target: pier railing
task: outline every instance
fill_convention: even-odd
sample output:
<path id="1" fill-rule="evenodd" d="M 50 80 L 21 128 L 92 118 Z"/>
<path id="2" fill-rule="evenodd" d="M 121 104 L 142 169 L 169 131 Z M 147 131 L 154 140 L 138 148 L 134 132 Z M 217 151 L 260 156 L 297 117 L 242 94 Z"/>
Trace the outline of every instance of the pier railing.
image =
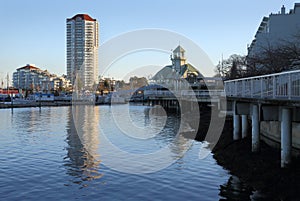
<path id="1" fill-rule="evenodd" d="M 195 96 L 198 98 L 204 97 L 225 96 L 225 94 L 224 90 L 181 90 L 170 92 L 172 91 L 154 90 L 148 90 L 144 92 L 144 95 L 152 97 L 174 97 L 174 95 L 177 97 L 186 98 L 191 96 Z"/>
<path id="2" fill-rule="evenodd" d="M 225 81 L 225 88 L 226 96 L 231 97 L 251 98 L 262 99 L 274 99 L 282 100 L 280 99 L 293 100 L 300 100 L 300 70 L 296 70 L 290 71 L 285 72 L 253 77 L 237 79 L 233 80 Z"/>

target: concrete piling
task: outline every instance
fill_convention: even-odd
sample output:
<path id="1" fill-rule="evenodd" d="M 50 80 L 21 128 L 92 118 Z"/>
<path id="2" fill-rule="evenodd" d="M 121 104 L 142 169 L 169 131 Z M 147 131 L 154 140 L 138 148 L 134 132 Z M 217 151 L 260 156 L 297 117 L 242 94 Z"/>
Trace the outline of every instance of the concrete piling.
<path id="1" fill-rule="evenodd" d="M 252 107 L 252 152 L 258 152 L 260 148 L 260 128 L 259 111 L 259 106 L 255 104 Z"/>
<path id="2" fill-rule="evenodd" d="M 283 108 L 282 111 L 281 130 L 281 167 L 283 168 L 289 165 L 291 161 L 292 147 L 292 112 L 290 108 Z"/>
<path id="3" fill-rule="evenodd" d="M 233 140 L 239 140 L 240 138 L 240 132 L 241 128 L 240 115 L 236 114 L 236 101 L 234 101 L 233 104 Z"/>
<path id="4" fill-rule="evenodd" d="M 233 120 L 234 121 L 233 124 L 234 128 L 233 129 L 233 140 L 239 140 L 240 138 L 240 132 L 241 128 L 240 115 L 234 115 Z"/>
<path id="5" fill-rule="evenodd" d="M 248 122 L 247 115 L 241 115 L 242 117 L 242 138 L 243 138 L 247 137 L 248 133 L 248 126 L 249 128 Z"/>

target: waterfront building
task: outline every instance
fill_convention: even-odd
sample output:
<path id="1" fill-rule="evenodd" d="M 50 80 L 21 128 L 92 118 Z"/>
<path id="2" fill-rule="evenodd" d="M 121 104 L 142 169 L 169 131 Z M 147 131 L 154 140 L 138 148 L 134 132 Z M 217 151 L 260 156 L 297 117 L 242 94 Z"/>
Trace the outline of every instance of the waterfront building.
<path id="1" fill-rule="evenodd" d="M 42 70 L 34 65 L 35 64 L 26 64 L 28 65 L 18 68 L 13 74 L 13 87 L 17 88 L 18 89 L 30 90 L 39 91 L 43 91 L 58 90 L 62 88 L 68 88 L 70 84 L 70 81 L 65 78 L 67 77 L 62 76 L 60 77 L 54 74 L 49 73 L 47 70 Z"/>
<path id="2" fill-rule="evenodd" d="M 45 83 L 50 82 L 50 73 L 46 70 L 44 71 L 37 67 L 33 64 L 26 64 L 28 65 L 18 68 L 13 74 L 13 85 L 15 88 L 24 89 L 37 89 L 41 88 L 43 84 L 46 84 L 46 88 L 48 85 Z"/>
<path id="3" fill-rule="evenodd" d="M 247 57 L 254 57 L 259 54 L 264 50 L 268 48 L 275 48 L 287 42 L 292 42 L 299 39 L 300 35 L 300 3 L 295 3 L 294 8 L 287 12 L 286 13 L 286 9 L 283 5 L 281 9 L 276 15 L 272 13 L 267 17 L 263 17 L 261 22 L 256 33 L 253 41 L 248 47 L 248 53 Z"/>
<path id="4" fill-rule="evenodd" d="M 66 54 L 67 66 L 67 77 L 71 82 L 72 86 L 74 83 L 76 78 L 80 79 L 80 83 L 82 83 L 82 87 L 87 88 L 92 88 L 97 83 L 98 71 L 98 48 L 99 44 L 98 29 L 98 24 L 97 20 L 92 18 L 86 14 L 78 14 L 73 17 L 66 20 L 66 29 L 67 35 L 66 42 L 67 56 Z"/>
<path id="5" fill-rule="evenodd" d="M 53 88 L 55 90 L 62 91 L 60 90 L 65 89 L 67 92 L 71 87 L 70 81 L 69 78 L 68 80 L 66 75 L 61 75 L 63 76 L 54 76 L 50 78 L 51 88 Z"/>
<path id="6" fill-rule="evenodd" d="M 179 45 L 172 53 L 171 57 L 172 64 L 168 65 L 163 68 L 152 77 L 152 81 L 153 81 L 157 84 L 162 84 L 166 85 L 170 87 L 174 87 L 175 89 L 180 88 L 180 85 L 187 84 L 187 83 L 192 86 L 199 86 L 199 84 L 204 77 L 192 64 L 188 63 L 187 62 L 185 56 L 185 50 Z M 185 82 L 182 81 L 185 80 Z"/>

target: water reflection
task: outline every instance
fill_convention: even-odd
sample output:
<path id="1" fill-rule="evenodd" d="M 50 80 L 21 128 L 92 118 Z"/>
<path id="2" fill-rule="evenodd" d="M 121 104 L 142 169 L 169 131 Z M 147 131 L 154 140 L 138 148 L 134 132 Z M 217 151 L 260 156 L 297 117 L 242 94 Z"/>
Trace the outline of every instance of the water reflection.
<path id="1" fill-rule="evenodd" d="M 101 177 L 103 175 L 99 172 L 100 162 L 100 158 L 97 152 L 99 144 L 99 137 L 98 139 L 99 132 L 98 127 L 99 117 L 98 110 L 93 106 L 86 106 L 83 105 L 79 106 L 73 106 L 73 109 L 68 107 L 67 114 L 67 118 L 68 118 L 66 130 L 67 134 L 66 142 L 68 143 L 67 149 L 67 156 L 64 158 L 65 164 L 64 164 L 67 168 L 67 174 L 68 174 L 74 177 L 74 179 L 72 182 L 80 184 L 85 181 L 96 179 Z"/>
<path id="2" fill-rule="evenodd" d="M 227 199 L 219 199 L 222 200 L 235 200 L 239 201 L 241 200 L 246 201 L 251 200 L 251 196 L 253 192 L 253 189 L 242 182 L 239 178 L 235 176 L 231 176 L 226 184 L 220 186 L 220 193 L 219 195 Z"/>
<path id="3" fill-rule="evenodd" d="M 100 124 L 101 132 L 100 136 L 101 140 L 100 153 L 104 165 L 112 169 L 123 172 L 136 174 L 143 173 L 147 173 L 159 171 L 167 167 L 183 156 L 194 141 L 183 137 L 180 133 L 180 118 L 176 115 L 169 114 L 165 116 L 157 115 L 148 115 L 143 112 L 146 107 L 140 106 L 138 107 L 129 105 L 120 105 L 116 106 L 100 106 L 101 116 Z"/>
<path id="4" fill-rule="evenodd" d="M 48 109 L 43 113 L 35 108 L 29 108 L 28 110 L 24 110 L 20 109 L 21 111 L 18 112 L 14 114 L 15 113 L 11 113 L 11 116 L 12 126 L 17 125 L 20 127 L 16 127 L 16 129 L 18 129 L 23 132 L 25 128 L 27 133 L 33 133 L 43 124 L 49 124 L 50 118 L 44 118 L 45 117 L 45 113 L 50 116 L 52 115 L 51 112 L 52 111 Z M 43 118 L 43 123 L 41 120 Z M 21 128 L 19 125 L 22 125 Z"/>
<path id="5" fill-rule="evenodd" d="M 164 144 L 169 144 L 170 149 L 175 159 L 183 156 L 188 148 L 190 147 L 192 142 L 193 142 L 193 139 L 187 137 L 189 134 L 193 136 L 195 135 L 193 131 L 189 131 L 188 124 L 185 124 L 179 116 L 172 114 L 168 114 L 168 117 L 164 129 L 156 136 L 156 140 L 162 140 Z"/>
<path id="6" fill-rule="evenodd" d="M 197 128 L 193 126 L 194 119 L 189 119 L 185 116 L 183 114 L 182 118 L 180 115 L 172 113 L 165 113 L 166 119 L 160 120 L 163 118 L 161 114 L 162 112 L 156 108 L 156 111 L 150 111 L 149 114 L 145 113 L 145 127 L 150 126 L 160 128 L 162 127 L 162 122 L 165 123 L 162 130 L 153 138 L 157 141 L 161 141 L 164 145 L 170 144 L 171 149 L 175 156 L 181 155 L 185 153 L 186 149 L 194 139 L 196 130 Z"/>
<path id="7" fill-rule="evenodd" d="M 264 192 L 254 192 L 235 177 L 228 178 L 230 174 L 217 164 L 211 155 L 203 160 L 198 160 L 198 154 L 202 144 L 196 141 L 181 159 L 161 171 L 149 174 L 139 175 L 125 174 L 108 168 L 103 158 L 104 153 L 99 151 L 100 147 L 107 149 L 103 144 L 103 138 L 99 139 L 103 130 L 119 148 L 132 153 L 154 152 L 169 144 L 170 155 L 175 157 L 184 153 L 184 149 L 192 140 L 187 139 L 185 134 L 176 136 L 181 120 L 175 115 L 168 115 L 166 124 L 155 137 L 147 140 L 140 140 L 131 138 L 122 133 L 113 122 L 109 106 L 94 107 L 90 106 L 78 106 L 72 114 L 72 108 L 66 107 L 39 108 L 21 108 L 15 109 L 13 114 L 8 110 L 1 110 L 0 135 L 0 187 L 0 192 L 2 200 L 56 200 L 98 200 L 100 196 L 102 200 L 122 200 L 126 199 L 137 200 L 216 200 L 220 199 L 229 200 L 274 200 L 273 196 L 267 197 Z M 160 117 L 147 117 L 143 112 L 143 107 L 135 107 L 130 107 L 132 119 L 138 126 L 146 127 L 150 124 L 154 127 L 161 128 Z M 116 161 L 121 166 L 126 166 L 134 162 L 134 169 L 143 168 L 142 164 L 129 158 L 122 158 Z M 152 160 L 153 165 L 166 161 Z M 99 132 L 99 122 L 103 122 Z M 97 179 L 101 177 L 105 171 L 105 178 Z M 122 116 L 122 110 L 116 114 Z M 283 193 L 288 193 L 287 189 L 283 189 Z"/>

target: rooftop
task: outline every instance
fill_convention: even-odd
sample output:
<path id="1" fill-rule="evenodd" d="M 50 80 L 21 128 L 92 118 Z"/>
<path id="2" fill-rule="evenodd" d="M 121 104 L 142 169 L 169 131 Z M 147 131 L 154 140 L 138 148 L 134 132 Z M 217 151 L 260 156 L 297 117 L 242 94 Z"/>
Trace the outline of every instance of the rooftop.
<path id="1" fill-rule="evenodd" d="M 40 70 L 40 69 L 30 64 L 27 64 L 26 66 L 18 68 L 17 70 Z"/>
<path id="2" fill-rule="evenodd" d="M 181 66 L 181 68 L 182 68 L 180 72 L 177 72 L 173 70 L 173 66 L 171 65 L 166 66 L 156 73 L 152 78 L 152 80 L 170 79 L 177 79 L 186 78 L 184 77 L 188 74 L 186 73 L 192 73 L 196 75 L 197 77 L 202 78 L 204 77 L 194 66 L 188 63 Z"/>
<path id="3" fill-rule="evenodd" d="M 173 52 L 185 52 L 185 51 L 179 44 L 177 47 Z"/>
<path id="4" fill-rule="evenodd" d="M 77 17 L 78 19 L 78 17 L 82 19 L 82 20 L 89 21 L 95 21 L 97 20 L 92 18 L 87 14 L 78 14 L 74 16 L 75 17 L 69 18 L 67 20 L 67 22 L 72 20 L 76 20 Z"/>

